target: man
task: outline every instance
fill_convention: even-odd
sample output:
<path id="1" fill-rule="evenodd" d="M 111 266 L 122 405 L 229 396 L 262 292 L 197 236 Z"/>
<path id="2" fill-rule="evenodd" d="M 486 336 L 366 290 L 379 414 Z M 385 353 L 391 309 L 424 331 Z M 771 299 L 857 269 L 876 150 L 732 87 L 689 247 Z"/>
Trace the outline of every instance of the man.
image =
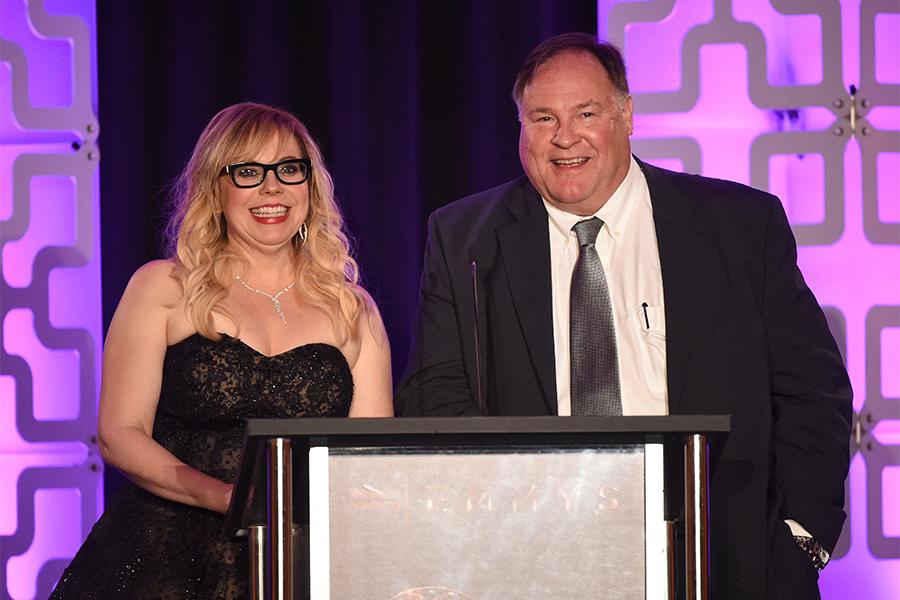
<path id="1" fill-rule="evenodd" d="M 640 162 L 631 156 L 632 106 L 620 52 L 586 34 L 565 34 L 545 41 L 530 54 L 519 71 L 513 93 L 521 124 L 519 152 L 526 176 L 439 209 L 430 217 L 416 336 L 406 374 L 397 390 L 397 413 L 405 415 L 731 414 L 733 428 L 725 443 L 714 448 L 711 458 L 712 598 L 817 598 L 817 570 L 833 549 L 843 524 L 843 487 L 847 469 L 852 390 L 821 310 L 796 267 L 796 246 L 780 202 L 773 196 L 735 183 L 669 172 Z"/>

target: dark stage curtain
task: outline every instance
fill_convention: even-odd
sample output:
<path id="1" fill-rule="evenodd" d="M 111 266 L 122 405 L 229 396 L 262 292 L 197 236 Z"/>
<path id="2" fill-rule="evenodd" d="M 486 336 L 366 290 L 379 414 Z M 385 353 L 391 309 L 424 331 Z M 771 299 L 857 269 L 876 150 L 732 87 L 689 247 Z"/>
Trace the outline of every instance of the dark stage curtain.
<path id="1" fill-rule="evenodd" d="M 218 109 L 247 99 L 281 106 L 297 114 L 319 142 L 336 183 L 337 195 L 354 239 L 366 286 L 378 302 L 391 340 L 395 379 L 405 366 L 416 302 L 427 215 L 434 209 L 462 196 L 497 185 L 522 173 L 517 154 L 518 125 L 510 92 L 519 63 L 540 40 L 563 31 L 596 31 L 596 1 L 479 0 L 414 2 L 382 0 L 317 2 L 274 0 L 260 2 L 165 0 L 138 2 L 101 0 L 97 3 L 104 324 L 106 328 L 130 275 L 144 262 L 161 257 L 160 236 L 165 220 L 167 187 L 184 165 L 201 130 Z"/>
<path id="2" fill-rule="evenodd" d="M 98 2 L 102 231 L 105 321 L 107 325 L 129 276 L 139 265 L 160 255 L 159 234 L 165 221 L 166 186 L 182 168 L 199 133 L 214 113 L 234 101 L 253 100 L 286 107 L 303 119 L 324 150 L 351 233 L 355 237 L 366 284 L 380 304 L 392 342 L 396 372 L 405 365 L 420 269 L 426 216 L 430 211 L 455 199 L 521 175 L 517 152 L 518 125 L 510 91 L 517 67 L 530 49 L 545 37 L 568 30 L 594 31 L 596 21 L 596 2 L 482 1 L 413 2 L 381 1 L 290 2 L 177 1 L 125 2 L 109 0 Z"/>

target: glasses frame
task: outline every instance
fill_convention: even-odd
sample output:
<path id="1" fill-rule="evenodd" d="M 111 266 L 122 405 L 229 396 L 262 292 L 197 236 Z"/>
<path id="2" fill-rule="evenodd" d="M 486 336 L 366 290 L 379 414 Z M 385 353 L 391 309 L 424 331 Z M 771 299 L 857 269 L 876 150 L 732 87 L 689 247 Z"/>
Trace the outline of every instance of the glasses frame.
<path id="1" fill-rule="evenodd" d="M 311 162 L 309 158 L 300 158 L 296 159 L 287 159 L 274 163 L 269 164 L 251 161 L 247 162 L 236 163 L 224 166 L 218 175 L 221 176 L 229 175 L 234 185 L 239 188 L 246 189 L 257 187 L 263 184 L 267 176 L 269 171 L 273 172 L 279 182 L 285 185 L 299 185 L 308 181 L 312 173 Z M 306 175 L 301 181 L 285 181 L 279 174 L 278 167 L 287 163 L 296 163 L 298 162 L 304 164 L 306 168 Z M 255 184 L 249 185 L 238 183 L 235 174 L 238 169 L 247 166 L 253 166 L 263 169 L 263 174 L 259 182 Z"/>

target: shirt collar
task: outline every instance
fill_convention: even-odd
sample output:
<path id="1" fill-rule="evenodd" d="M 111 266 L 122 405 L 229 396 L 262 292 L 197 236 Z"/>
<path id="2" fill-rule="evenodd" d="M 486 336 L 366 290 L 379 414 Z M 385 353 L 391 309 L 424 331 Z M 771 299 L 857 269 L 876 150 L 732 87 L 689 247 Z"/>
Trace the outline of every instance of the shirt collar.
<path id="1" fill-rule="evenodd" d="M 582 216 L 564 211 L 551 204 L 541 197 L 547 212 L 551 226 L 568 244 L 568 239 L 576 234 L 570 230 L 578 222 L 595 216 L 605 222 L 601 232 L 610 237 L 617 238 L 623 233 L 637 201 L 636 196 L 640 193 L 643 176 L 639 166 L 632 155 L 629 169 L 623 181 L 603 206 L 595 214 L 588 216 Z"/>

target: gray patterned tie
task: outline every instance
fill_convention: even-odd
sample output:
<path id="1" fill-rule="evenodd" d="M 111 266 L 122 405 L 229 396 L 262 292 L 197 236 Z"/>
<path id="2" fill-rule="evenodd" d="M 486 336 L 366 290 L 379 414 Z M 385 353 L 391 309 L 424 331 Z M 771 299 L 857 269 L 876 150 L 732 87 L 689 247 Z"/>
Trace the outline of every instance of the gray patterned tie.
<path id="1" fill-rule="evenodd" d="M 579 256 L 573 271 L 570 296 L 570 344 L 571 412 L 573 416 L 610 416 L 622 414 L 615 333 L 611 303 L 604 270 L 595 246 L 597 236 L 604 222 L 595 217 L 576 223 L 572 228 L 577 237 L 580 249 Z"/>

